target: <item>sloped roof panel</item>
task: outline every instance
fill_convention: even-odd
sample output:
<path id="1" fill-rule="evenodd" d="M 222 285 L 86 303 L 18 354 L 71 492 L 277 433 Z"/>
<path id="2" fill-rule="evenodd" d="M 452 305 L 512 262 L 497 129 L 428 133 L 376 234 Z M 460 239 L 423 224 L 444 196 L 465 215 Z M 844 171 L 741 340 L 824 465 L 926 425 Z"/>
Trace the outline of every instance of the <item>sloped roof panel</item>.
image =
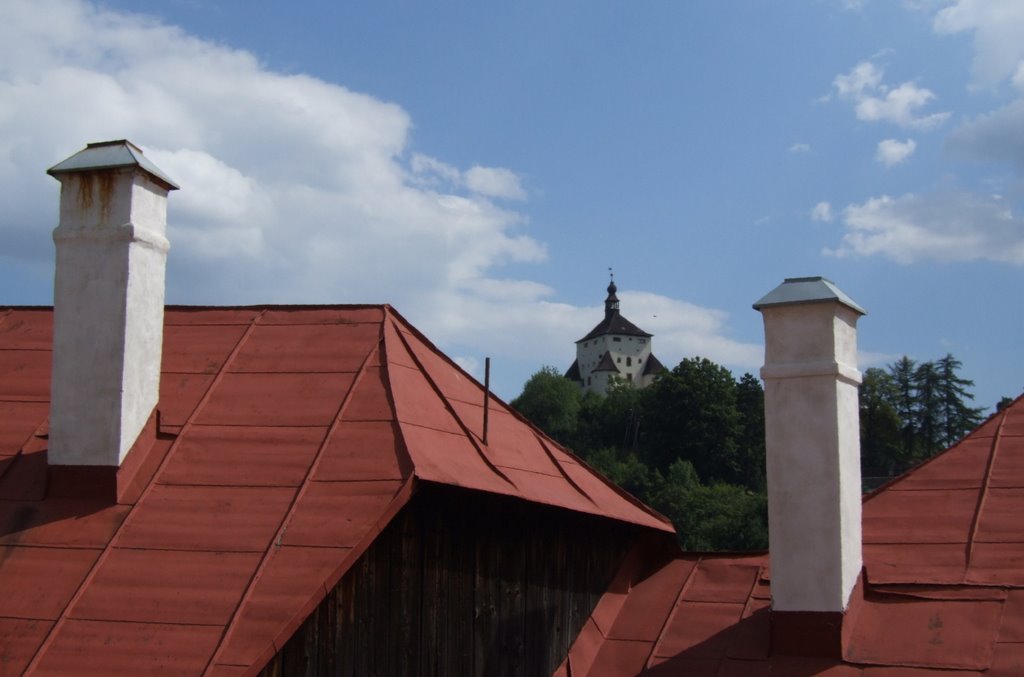
<path id="1" fill-rule="evenodd" d="M 492 395 L 488 444 L 482 442 L 483 388 L 387 306 L 271 307 L 244 308 L 167 308 L 157 439 L 143 459 L 129 458 L 140 469 L 121 506 L 89 499 L 46 497 L 46 419 L 48 410 L 51 310 L 0 308 L 0 418 L 0 567 L 19 587 L 0 601 L 1 655 L 9 666 L 24 666 L 35 655 L 34 669 L 56 673 L 88 663 L 100 674 L 147 673 L 154 664 L 176 672 L 226 674 L 251 669 L 269 659 L 410 497 L 415 479 L 445 483 L 599 515 L 664 531 L 672 526 L 593 474 Z"/>
<path id="2" fill-rule="evenodd" d="M 260 557 L 260 553 L 209 552 L 122 548 L 113 548 L 97 567 L 89 584 L 68 612 L 69 617 L 81 619 L 200 625 L 226 625 L 240 601 Z"/>

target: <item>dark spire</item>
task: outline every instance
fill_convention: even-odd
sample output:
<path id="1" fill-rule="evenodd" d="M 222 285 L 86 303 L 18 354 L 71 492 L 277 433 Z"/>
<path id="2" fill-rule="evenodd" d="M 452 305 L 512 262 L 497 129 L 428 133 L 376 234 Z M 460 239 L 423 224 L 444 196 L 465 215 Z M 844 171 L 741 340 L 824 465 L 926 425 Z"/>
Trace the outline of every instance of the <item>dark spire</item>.
<path id="1" fill-rule="evenodd" d="M 606 320 L 619 313 L 619 301 L 616 295 L 617 288 L 614 282 L 614 273 L 610 267 L 609 271 L 611 279 L 607 289 L 608 295 L 605 301 L 605 316 Z"/>

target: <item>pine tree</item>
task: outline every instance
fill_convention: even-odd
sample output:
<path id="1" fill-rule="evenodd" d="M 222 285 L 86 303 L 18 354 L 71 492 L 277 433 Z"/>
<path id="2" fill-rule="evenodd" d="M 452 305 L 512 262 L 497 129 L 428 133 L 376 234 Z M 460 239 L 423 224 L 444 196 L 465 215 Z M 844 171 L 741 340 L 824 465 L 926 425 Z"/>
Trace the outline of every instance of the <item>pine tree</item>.
<path id="1" fill-rule="evenodd" d="M 960 439 L 964 434 L 975 427 L 982 419 L 982 409 L 970 407 L 966 404 L 966 400 L 973 400 L 975 396 L 966 389 L 975 385 L 972 380 L 961 378 L 957 374 L 963 363 L 948 354 L 936 363 L 941 411 L 942 427 L 941 447 L 949 447 Z"/>
<path id="2" fill-rule="evenodd" d="M 914 376 L 916 369 L 916 362 L 904 355 L 900 360 L 890 366 L 889 370 L 895 389 L 895 399 L 893 405 L 901 422 L 901 426 L 903 454 L 904 458 L 913 458 L 917 434 L 916 421 L 916 410 L 917 402 Z"/>

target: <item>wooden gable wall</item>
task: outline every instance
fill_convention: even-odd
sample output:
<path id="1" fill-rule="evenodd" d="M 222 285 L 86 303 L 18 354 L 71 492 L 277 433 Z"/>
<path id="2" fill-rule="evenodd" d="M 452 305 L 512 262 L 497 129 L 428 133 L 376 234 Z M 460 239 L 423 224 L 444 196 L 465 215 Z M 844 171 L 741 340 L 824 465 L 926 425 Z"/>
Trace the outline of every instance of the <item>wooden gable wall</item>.
<path id="1" fill-rule="evenodd" d="M 620 523 L 535 505 L 517 500 L 439 486 L 423 486 L 262 672 L 263 677 L 287 675 L 549 675 L 564 660 L 570 646 L 614 575 L 638 529 Z"/>

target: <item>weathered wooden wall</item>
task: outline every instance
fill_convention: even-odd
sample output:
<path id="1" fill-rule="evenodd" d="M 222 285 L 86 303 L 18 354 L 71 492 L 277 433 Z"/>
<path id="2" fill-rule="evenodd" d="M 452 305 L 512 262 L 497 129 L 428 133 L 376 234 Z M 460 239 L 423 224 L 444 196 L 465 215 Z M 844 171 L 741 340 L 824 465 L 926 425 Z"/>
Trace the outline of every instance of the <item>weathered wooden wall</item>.
<path id="1" fill-rule="evenodd" d="M 557 667 L 622 560 L 634 530 L 620 523 L 533 505 L 516 500 L 441 487 L 423 487 L 264 670 L 265 677 L 284 675 L 515 675 L 526 677 L 550 674 Z"/>

